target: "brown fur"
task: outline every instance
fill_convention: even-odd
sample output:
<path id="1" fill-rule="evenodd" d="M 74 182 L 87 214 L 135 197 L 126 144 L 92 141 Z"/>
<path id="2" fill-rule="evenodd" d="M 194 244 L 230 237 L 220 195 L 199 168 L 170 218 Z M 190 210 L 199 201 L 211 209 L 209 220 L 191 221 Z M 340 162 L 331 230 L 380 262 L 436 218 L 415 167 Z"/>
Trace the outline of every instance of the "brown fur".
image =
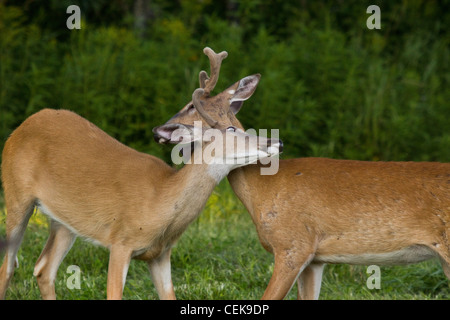
<path id="1" fill-rule="evenodd" d="M 7 287 L 14 271 L 14 261 L 29 219 L 36 205 L 50 217 L 51 227 L 49 239 L 36 264 L 34 272 L 44 299 L 55 299 L 54 281 L 58 267 L 77 235 L 90 239 L 110 249 L 107 291 L 108 300 L 122 298 L 122 291 L 130 259 L 135 258 L 147 261 L 160 299 L 174 299 L 175 295 L 170 274 L 170 251 L 172 246 L 192 221 L 198 216 L 217 183 L 217 176 L 212 176 L 207 164 L 186 164 L 181 170 L 176 171 L 158 158 L 138 152 L 122 144 L 85 119 L 69 111 L 45 109 L 33 115 L 14 131 L 6 143 L 3 151 L 2 178 L 7 209 L 6 226 L 8 245 L 6 255 L 0 271 L 0 298 L 4 298 Z M 220 169 L 221 175 L 238 166 L 224 165 Z M 267 148 L 269 139 L 261 139 L 257 149 Z M 249 138 L 243 132 L 237 138 Z M 223 135 L 237 135 L 223 130 Z M 204 141 L 203 149 L 209 144 Z"/>
<path id="2" fill-rule="evenodd" d="M 299 283 L 299 298 L 307 299 L 318 298 L 323 264 L 340 262 L 364 264 L 371 260 L 381 264 L 399 264 L 422 261 L 434 257 L 439 257 L 446 275 L 450 280 L 450 163 L 400 162 L 371 162 L 327 159 L 321 158 L 300 158 L 280 161 L 278 174 L 271 176 L 260 176 L 260 165 L 252 165 L 234 170 L 228 176 L 231 186 L 250 214 L 256 227 L 262 246 L 275 255 L 275 266 L 272 278 L 264 294 L 265 299 L 283 299 L 297 278 Z M 229 92 L 239 87 L 239 81 L 228 89 L 204 102 L 204 108 L 217 123 L 217 127 L 226 127 L 232 124 L 243 128 L 230 107 L 232 96 Z M 187 111 L 185 107 L 167 123 L 191 124 L 202 119 L 197 113 Z M 255 90 L 257 82 L 253 86 L 251 93 Z"/>

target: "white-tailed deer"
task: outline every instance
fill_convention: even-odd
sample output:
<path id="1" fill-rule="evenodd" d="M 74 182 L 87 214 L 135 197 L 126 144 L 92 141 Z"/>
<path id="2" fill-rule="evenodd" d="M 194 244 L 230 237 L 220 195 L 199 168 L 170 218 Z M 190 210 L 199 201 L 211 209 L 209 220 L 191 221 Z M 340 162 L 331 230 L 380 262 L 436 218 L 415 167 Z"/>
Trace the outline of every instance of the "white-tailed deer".
<path id="1" fill-rule="evenodd" d="M 207 162 L 186 164 L 183 168 L 177 171 L 158 158 L 138 152 L 122 144 L 85 119 L 69 111 L 45 109 L 29 117 L 15 130 L 7 141 L 3 150 L 2 177 L 7 210 L 6 225 L 8 246 L 3 264 L 0 270 L 0 297 L 4 298 L 7 287 L 13 274 L 18 250 L 33 209 L 37 207 L 50 218 L 51 224 L 49 238 L 36 264 L 34 271 L 43 299 L 56 299 L 54 283 L 58 267 L 78 235 L 108 248 L 110 252 L 107 286 L 107 299 L 121 299 L 130 259 L 134 258 L 146 261 L 160 299 L 174 299 L 175 295 L 171 279 L 170 262 L 171 248 L 190 223 L 198 216 L 217 183 L 233 169 L 278 153 L 282 147 L 281 141 L 253 136 L 231 126 L 220 132 L 223 144 L 215 147 L 222 152 L 214 152 L 214 157 Z M 195 148 L 205 148 L 213 142 L 202 134 L 193 134 L 193 127 L 176 124 L 169 124 L 154 128 L 153 132 L 173 143 L 193 143 Z M 203 89 L 197 89 L 193 95 L 194 105 L 201 110 Z M 235 149 L 225 148 L 227 139 L 248 141 Z"/>
<path id="2" fill-rule="evenodd" d="M 333 263 L 390 265 L 415 263 L 436 257 L 440 259 L 445 275 L 450 279 L 450 163 L 410 162 L 375 162 L 340 160 L 321 158 L 299 158 L 279 161 L 279 169 L 276 175 L 260 175 L 260 163 L 233 170 L 228 176 L 231 187 L 249 212 L 255 225 L 260 241 L 265 249 L 274 254 L 275 260 L 273 275 L 263 296 L 264 299 L 283 299 L 298 278 L 298 299 L 315 299 L 319 297 L 323 267 L 325 263 Z M 240 80 L 215 97 L 205 97 L 204 111 L 207 115 L 203 122 L 205 126 L 225 127 L 231 125 L 244 129 L 235 116 L 242 104 L 254 91 L 259 81 L 259 75 L 253 75 Z M 188 124 L 201 119 L 203 115 L 190 108 L 191 102 L 167 122 Z M 209 47 L 203 51 L 211 58 L 215 54 Z M 168 141 L 162 137 L 156 136 L 156 140 L 162 143 Z"/>

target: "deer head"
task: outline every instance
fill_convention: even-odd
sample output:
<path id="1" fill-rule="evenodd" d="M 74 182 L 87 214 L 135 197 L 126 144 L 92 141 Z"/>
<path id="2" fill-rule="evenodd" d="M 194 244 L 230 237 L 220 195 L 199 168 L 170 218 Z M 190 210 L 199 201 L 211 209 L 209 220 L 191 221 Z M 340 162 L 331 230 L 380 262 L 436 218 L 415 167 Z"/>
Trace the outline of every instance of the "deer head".
<path id="1" fill-rule="evenodd" d="M 260 78 L 260 74 L 250 75 L 238 81 L 222 92 L 214 96 L 210 95 L 217 83 L 219 76 L 222 61 L 228 56 L 227 52 L 223 51 L 217 55 L 211 48 L 207 47 L 202 51 L 208 56 L 210 63 L 210 76 L 204 71 L 199 72 L 199 78 L 200 88 L 196 89 L 193 95 L 193 99 L 188 103 L 165 124 L 181 123 L 190 125 L 197 121 L 202 121 L 204 127 L 208 127 L 220 129 L 226 128 L 232 126 L 243 129 L 243 126 L 235 116 L 242 106 L 244 101 L 251 97 L 259 82 Z M 160 135 L 156 132 L 154 136 L 155 140 L 160 143 L 170 143 L 171 141 Z"/>

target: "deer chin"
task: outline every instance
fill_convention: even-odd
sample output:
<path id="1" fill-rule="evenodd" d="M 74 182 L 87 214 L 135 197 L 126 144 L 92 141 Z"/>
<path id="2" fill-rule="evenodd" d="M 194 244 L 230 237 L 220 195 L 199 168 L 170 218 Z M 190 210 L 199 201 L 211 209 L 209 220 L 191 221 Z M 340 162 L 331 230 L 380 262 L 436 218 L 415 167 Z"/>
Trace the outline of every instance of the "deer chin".
<path id="1" fill-rule="evenodd" d="M 270 157 L 274 156 L 279 155 L 282 151 L 280 146 L 270 146 L 269 148 L 268 146 L 267 153 L 267 157 Z"/>
<path id="2" fill-rule="evenodd" d="M 231 159 L 226 160 L 230 162 L 228 163 L 234 163 L 235 165 L 233 169 L 247 165 L 256 163 L 259 159 L 267 157 L 267 153 L 263 153 L 259 150 L 257 153 L 237 155 L 236 157 Z"/>
<path id="3" fill-rule="evenodd" d="M 268 150 L 258 150 L 258 160 L 260 159 L 269 158 L 280 154 L 280 149 L 277 147 L 271 146 L 266 149 Z"/>
<path id="4" fill-rule="evenodd" d="M 266 150 L 258 150 L 257 152 L 250 154 L 246 154 L 236 158 L 236 159 L 233 160 L 238 164 L 238 167 L 246 165 L 255 163 L 260 160 L 263 159 L 272 157 L 277 155 L 280 153 L 278 148 L 274 147 L 270 147 Z"/>

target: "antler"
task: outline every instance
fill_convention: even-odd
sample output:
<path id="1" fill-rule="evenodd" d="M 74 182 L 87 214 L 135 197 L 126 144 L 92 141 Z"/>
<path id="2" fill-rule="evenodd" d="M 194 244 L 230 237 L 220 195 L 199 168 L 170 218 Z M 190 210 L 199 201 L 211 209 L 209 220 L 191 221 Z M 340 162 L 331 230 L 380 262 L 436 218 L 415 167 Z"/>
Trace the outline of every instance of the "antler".
<path id="1" fill-rule="evenodd" d="M 204 89 L 204 92 L 207 96 L 213 90 L 218 80 L 221 64 L 223 59 L 225 59 L 228 55 L 227 51 L 223 51 L 217 54 L 209 47 L 205 47 L 203 51 L 209 58 L 210 62 L 210 71 L 211 75 L 209 78 L 205 71 L 200 71 L 199 77 L 200 87 Z"/>
<path id="2" fill-rule="evenodd" d="M 194 107 L 196 108 L 198 112 L 212 128 L 216 126 L 217 125 L 217 121 L 216 121 L 209 116 L 204 109 L 201 101 L 199 99 L 205 95 L 205 91 L 203 88 L 199 88 L 194 91 L 194 92 L 192 96 L 192 99 Z"/>
<path id="3" fill-rule="evenodd" d="M 199 113 L 211 127 L 215 127 L 217 125 L 217 121 L 216 121 L 209 116 L 204 109 L 202 103 L 200 99 L 204 96 L 209 94 L 214 88 L 218 80 L 221 64 L 223 59 L 225 59 L 228 55 L 227 51 L 223 51 L 217 54 L 209 47 L 205 47 L 203 51 L 208 57 L 210 61 L 210 67 L 211 77 L 209 77 L 205 71 L 200 71 L 199 76 L 200 88 L 196 89 L 193 94 L 192 97 L 193 104 Z"/>

